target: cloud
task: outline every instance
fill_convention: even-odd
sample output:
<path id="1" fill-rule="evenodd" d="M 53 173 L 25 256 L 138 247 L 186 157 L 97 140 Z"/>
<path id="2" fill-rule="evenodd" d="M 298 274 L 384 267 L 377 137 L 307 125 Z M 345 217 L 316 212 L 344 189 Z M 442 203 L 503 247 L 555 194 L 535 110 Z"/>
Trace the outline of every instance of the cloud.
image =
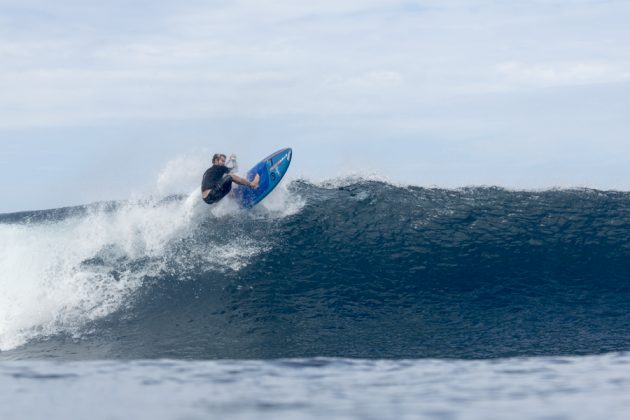
<path id="1" fill-rule="evenodd" d="M 628 31 L 618 17 L 624 6 L 616 3 L 579 2 L 567 10 L 565 1 L 507 3 L 495 0 L 453 1 L 419 1 L 411 8 L 408 2 L 379 0 L 320 1 L 315 4 L 285 0 L 186 1 L 181 3 L 113 0 L 95 8 L 77 0 L 41 1 L 27 0 L 10 8 L 3 18 L 12 23 L 0 30 L 5 35 L 0 42 L 0 128 L 23 128 L 52 125 L 88 124 L 114 120 L 165 119 L 302 115 L 315 119 L 340 115 L 383 118 L 413 115 L 428 104 L 448 117 L 452 98 L 499 94 L 552 86 L 580 86 L 602 83 L 626 83 L 630 61 L 626 54 Z M 584 24 L 591 12 L 608 26 Z"/>
<path id="2" fill-rule="evenodd" d="M 404 82 L 404 78 L 398 71 L 376 70 L 353 76 L 346 78 L 338 78 L 330 81 L 329 86 L 336 88 L 348 89 L 365 91 L 368 90 L 379 90 L 400 87 Z"/>
<path id="3" fill-rule="evenodd" d="M 509 83 L 517 85 L 536 86 L 574 86 L 595 84 L 624 82 L 630 80 L 630 68 L 621 68 L 607 63 L 593 62 L 528 64 L 517 62 L 500 63 L 497 68 L 498 73 Z"/>

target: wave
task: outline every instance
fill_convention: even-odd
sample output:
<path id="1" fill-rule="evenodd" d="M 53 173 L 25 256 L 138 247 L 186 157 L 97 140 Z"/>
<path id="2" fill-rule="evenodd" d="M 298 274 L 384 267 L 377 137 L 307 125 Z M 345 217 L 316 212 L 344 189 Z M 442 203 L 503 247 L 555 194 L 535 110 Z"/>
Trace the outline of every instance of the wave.
<path id="1" fill-rule="evenodd" d="M 108 203 L 69 209 L 0 215 L 0 286 L 0 357 L 7 359 L 37 357 L 86 358 L 252 358 L 313 357 L 414 358 L 431 357 L 484 358 L 531 355 L 584 354 L 629 350 L 630 292 L 630 193 L 591 190 L 509 191 L 499 188 L 467 188 L 456 190 L 395 185 L 377 180 L 354 179 L 315 184 L 302 180 L 293 181 L 251 212 L 241 211 L 226 201 L 212 210 L 199 201 L 196 193 L 140 202 Z"/>

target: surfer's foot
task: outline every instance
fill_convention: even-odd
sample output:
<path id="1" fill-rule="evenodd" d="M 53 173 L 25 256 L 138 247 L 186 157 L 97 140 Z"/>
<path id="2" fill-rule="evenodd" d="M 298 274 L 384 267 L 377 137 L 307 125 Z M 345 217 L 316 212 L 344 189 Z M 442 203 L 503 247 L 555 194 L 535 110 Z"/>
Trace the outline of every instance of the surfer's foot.
<path id="1" fill-rule="evenodd" d="M 257 174 L 254 179 L 255 180 L 251 181 L 250 186 L 252 189 L 257 189 L 259 185 L 260 177 L 260 176 L 261 175 Z"/>

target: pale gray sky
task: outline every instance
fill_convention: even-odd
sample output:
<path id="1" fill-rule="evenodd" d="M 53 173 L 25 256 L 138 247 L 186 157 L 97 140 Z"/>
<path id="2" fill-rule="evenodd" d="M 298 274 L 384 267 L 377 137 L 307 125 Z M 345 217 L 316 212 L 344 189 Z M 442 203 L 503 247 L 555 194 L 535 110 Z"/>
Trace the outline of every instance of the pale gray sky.
<path id="1" fill-rule="evenodd" d="M 444 1 L 324 0 L 312 4 L 286 0 L 178 1 L 111 0 L 100 4 L 76 0 L 0 0 L 0 212 L 47 208 L 195 188 L 208 155 L 217 150 L 237 153 L 244 167 L 278 148 L 292 146 L 296 156 L 290 174 L 319 180 L 351 172 L 383 174 L 394 181 L 437 186 L 496 185 L 512 188 L 585 187 L 630 189 L 630 1 L 560 0 L 448 0 Z"/>

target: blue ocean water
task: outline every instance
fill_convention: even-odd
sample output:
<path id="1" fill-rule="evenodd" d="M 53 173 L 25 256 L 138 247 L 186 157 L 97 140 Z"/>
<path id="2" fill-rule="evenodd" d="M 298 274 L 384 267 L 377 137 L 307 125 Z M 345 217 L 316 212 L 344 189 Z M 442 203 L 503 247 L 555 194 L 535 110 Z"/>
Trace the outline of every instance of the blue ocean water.
<path id="1" fill-rule="evenodd" d="M 210 209 L 195 194 L 131 202 L 111 202 L 71 208 L 0 215 L 0 386 L 7 390 L 1 418 L 67 418 L 68 409 L 88 413 L 92 404 L 104 402 L 101 418 L 127 418 L 143 411 L 156 418 L 200 418 L 212 413 L 231 418 L 257 418 L 261 413 L 280 418 L 506 418 L 574 418 L 627 417 L 630 386 L 627 351 L 630 347 L 630 193 L 588 190 L 511 191 L 499 188 L 435 189 L 358 179 L 326 183 L 293 181 L 250 212 L 240 211 L 227 202 Z"/>
<path id="2" fill-rule="evenodd" d="M 70 418 L 111 419 L 145 418 L 156 419 L 205 419 L 209 418 L 248 419 L 270 418 L 277 419 L 418 419 L 626 419 L 630 410 L 630 358 L 622 353 L 596 356 L 497 359 L 485 360 L 444 360 L 426 359 L 404 360 L 320 359 L 187 361 L 165 360 L 69 362 L 29 361 L 0 363 L 0 417 L 4 419 L 66 419 Z"/>

